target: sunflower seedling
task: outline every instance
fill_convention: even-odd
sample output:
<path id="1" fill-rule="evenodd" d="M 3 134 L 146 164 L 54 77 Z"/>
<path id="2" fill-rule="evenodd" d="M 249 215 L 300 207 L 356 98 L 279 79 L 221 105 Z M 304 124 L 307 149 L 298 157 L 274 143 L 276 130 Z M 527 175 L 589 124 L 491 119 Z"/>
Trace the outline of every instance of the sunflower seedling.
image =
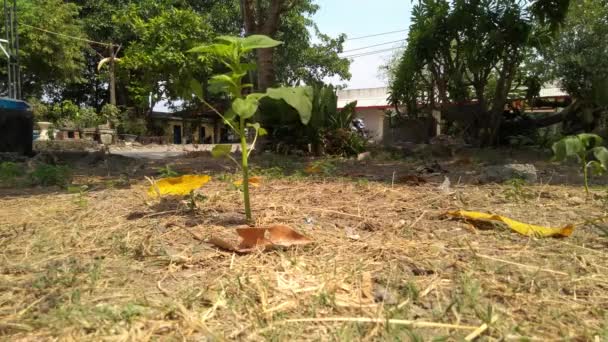
<path id="1" fill-rule="evenodd" d="M 554 160 L 560 162 L 570 159 L 576 159 L 578 162 L 584 177 L 584 185 L 587 196 L 589 195 L 589 168 L 594 175 L 600 175 L 608 171 L 608 149 L 603 146 L 603 140 L 599 135 L 583 133 L 575 136 L 568 136 L 553 144 L 552 148 L 554 153 Z"/>
<path id="2" fill-rule="evenodd" d="M 252 35 L 244 38 L 228 36 L 219 36 L 214 44 L 195 47 L 190 52 L 199 54 L 200 60 L 205 61 L 212 60 L 220 63 L 228 69 L 227 73 L 212 76 L 208 82 L 208 91 L 227 94 L 232 102 L 229 108 L 224 114 L 206 101 L 201 84 L 194 79 L 191 83 L 191 90 L 199 99 L 203 103 L 223 119 L 224 124 L 230 128 L 240 140 L 241 164 L 245 212 L 247 220 L 252 220 L 249 190 L 249 171 L 248 158 L 259 136 L 267 134 L 266 130 L 254 119 L 263 98 L 283 101 L 297 111 L 303 124 L 308 124 L 311 118 L 312 104 L 312 89 L 308 87 L 293 87 L 270 88 L 264 93 L 251 92 L 253 84 L 242 82 L 249 72 L 256 69 L 256 64 L 242 62 L 256 49 L 272 48 L 282 43 L 263 35 Z M 232 145 L 218 145 L 211 151 L 214 157 L 226 156 L 236 162 L 230 155 L 232 149 Z M 247 141 L 247 132 L 250 128 L 256 132 L 250 148 Z"/>

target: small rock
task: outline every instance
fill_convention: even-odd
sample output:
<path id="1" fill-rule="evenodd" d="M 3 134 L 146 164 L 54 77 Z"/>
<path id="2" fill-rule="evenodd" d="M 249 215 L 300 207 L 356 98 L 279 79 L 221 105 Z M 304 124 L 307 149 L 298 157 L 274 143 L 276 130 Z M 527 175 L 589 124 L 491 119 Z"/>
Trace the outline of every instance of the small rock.
<path id="1" fill-rule="evenodd" d="M 360 235 L 355 233 L 354 229 L 350 227 L 346 227 L 348 228 L 345 228 L 345 234 L 347 238 L 354 240 L 360 240 Z"/>
<path id="2" fill-rule="evenodd" d="M 359 153 L 357 157 L 357 161 L 363 161 L 369 159 L 371 157 L 371 153 L 369 152 L 362 152 L 364 153 Z"/>
<path id="3" fill-rule="evenodd" d="M 451 189 L 451 183 L 450 179 L 446 176 L 443 177 L 445 177 L 444 181 L 438 188 L 441 192 L 445 194 L 449 194 L 452 192 Z"/>
<path id="4" fill-rule="evenodd" d="M 394 291 L 388 289 L 382 285 L 378 284 L 374 284 L 374 291 L 373 289 L 374 298 L 375 302 L 379 303 L 382 302 L 387 305 L 394 305 L 398 304 L 398 301 L 397 296 Z"/>
<path id="5" fill-rule="evenodd" d="M 400 228 L 405 226 L 407 222 L 405 221 L 407 220 L 402 219 L 400 220 L 394 224 L 394 228 Z"/>
<path id="6" fill-rule="evenodd" d="M 576 205 L 580 205 L 585 204 L 585 200 L 582 198 L 578 197 L 574 196 L 576 197 L 572 197 L 568 198 L 568 203 Z"/>
<path id="7" fill-rule="evenodd" d="M 538 179 L 538 173 L 536 167 L 531 164 L 508 164 L 504 165 L 494 165 L 486 167 L 481 170 L 481 174 L 478 178 L 479 183 L 483 184 L 488 183 L 503 183 L 509 180 L 520 178 L 528 183 L 536 183 Z"/>

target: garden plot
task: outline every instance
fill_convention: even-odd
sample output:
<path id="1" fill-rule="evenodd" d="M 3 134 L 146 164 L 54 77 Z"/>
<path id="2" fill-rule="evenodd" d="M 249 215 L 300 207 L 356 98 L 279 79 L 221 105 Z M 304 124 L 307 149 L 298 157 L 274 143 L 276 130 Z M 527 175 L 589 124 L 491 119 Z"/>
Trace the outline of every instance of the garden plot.
<path id="1" fill-rule="evenodd" d="M 287 225 L 314 241 L 310 244 L 241 254 L 226 251 L 206 242 L 211 236 L 229 238 L 243 221 L 242 198 L 234 182 L 239 176 L 206 156 L 172 160 L 175 170 L 209 174 L 213 179 L 199 191 L 206 197 L 194 212 L 178 199 L 155 200 L 146 195 L 150 184 L 142 176 L 155 174 L 159 163 L 151 161 L 130 177 L 125 187 L 114 186 L 119 175 L 91 174 L 78 169 L 75 184 L 88 184 L 87 190 L 72 193 L 59 189 L 0 189 L 0 244 L 2 251 L 0 282 L 0 334 L 8 340 L 200 340 L 206 338 L 246 340 L 404 340 L 459 339 L 504 340 L 608 340 L 608 240 L 600 222 L 607 209 L 604 195 L 596 189 L 587 201 L 581 185 L 526 184 L 480 185 L 453 180 L 448 191 L 438 189 L 444 176 L 424 176 L 425 182 L 404 184 L 400 177 L 420 167 L 420 162 L 370 160 L 364 163 L 318 162 L 319 173 L 305 174 L 306 161 L 271 167 L 277 160 L 257 160 L 253 172 L 261 177 L 260 186 L 250 190 L 256 226 Z M 461 209 L 495 213 L 524 222 L 551 227 L 577 225 L 572 235 L 566 238 L 539 238 L 523 236 L 499 224 L 481 225 L 447 218 L 445 212 Z"/>

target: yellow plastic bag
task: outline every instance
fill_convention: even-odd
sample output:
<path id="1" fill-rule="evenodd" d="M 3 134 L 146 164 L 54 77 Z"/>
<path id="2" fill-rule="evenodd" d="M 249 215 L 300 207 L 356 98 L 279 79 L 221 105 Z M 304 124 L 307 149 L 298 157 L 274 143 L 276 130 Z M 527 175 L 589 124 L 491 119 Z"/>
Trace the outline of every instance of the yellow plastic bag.
<path id="1" fill-rule="evenodd" d="M 571 235 L 574 230 L 574 225 L 568 225 L 562 228 L 555 228 L 539 226 L 524 223 L 501 216 L 478 212 L 460 210 L 460 211 L 447 212 L 447 215 L 452 217 L 475 221 L 495 221 L 504 223 L 511 229 L 525 236 L 549 237 L 556 236 L 567 237 Z"/>
<path id="2" fill-rule="evenodd" d="M 183 196 L 187 195 L 192 191 L 201 187 L 210 181 L 211 177 L 207 175 L 185 175 L 180 177 L 166 178 L 158 180 L 149 188 L 148 193 L 149 196 L 154 197 L 158 195 L 179 195 Z"/>

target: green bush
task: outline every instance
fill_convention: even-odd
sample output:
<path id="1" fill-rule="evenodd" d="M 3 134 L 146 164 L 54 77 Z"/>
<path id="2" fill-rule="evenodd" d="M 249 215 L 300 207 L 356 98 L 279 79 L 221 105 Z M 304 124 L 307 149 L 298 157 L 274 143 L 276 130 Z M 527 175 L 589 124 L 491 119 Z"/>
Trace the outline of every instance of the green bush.
<path id="1" fill-rule="evenodd" d="M 10 184 L 14 183 L 17 178 L 24 175 L 24 170 L 20 165 L 13 162 L 2 162 L 0 165 L 0 182 Z"/>
<path id="2" fill-rule="evenodd" d="M 345 128 L 338 128 L 340 129 L 326 130 L 323 134 L 323 145 L 325 153 L 329 155 L 346 156 L 353 156 L 363 152 L 366 150 L 367 144 L 366 140 L 356 132 Z"/>
<path id="3" fill-rule="evenodd" d="M 52 186 L 54 185 L 63 187 L 67 186 L 70 182 L 72 173 L 70 168 L 66 166 L 59 166 L 44 164 L 40 164 L 29 175 L 31 184 L 35 185 L 46 186 Z"/>

